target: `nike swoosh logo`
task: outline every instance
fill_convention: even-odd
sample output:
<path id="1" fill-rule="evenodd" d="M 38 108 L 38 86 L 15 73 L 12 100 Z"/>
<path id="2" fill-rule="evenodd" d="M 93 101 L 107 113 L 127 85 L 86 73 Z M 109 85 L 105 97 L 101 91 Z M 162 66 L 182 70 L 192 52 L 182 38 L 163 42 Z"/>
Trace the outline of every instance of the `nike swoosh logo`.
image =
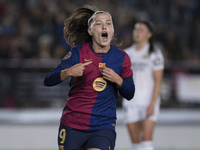
<path id="1" fill-rule="evenodd" d="M 92 61 L 94 59 L 85 59 L 85 61 Z"/>

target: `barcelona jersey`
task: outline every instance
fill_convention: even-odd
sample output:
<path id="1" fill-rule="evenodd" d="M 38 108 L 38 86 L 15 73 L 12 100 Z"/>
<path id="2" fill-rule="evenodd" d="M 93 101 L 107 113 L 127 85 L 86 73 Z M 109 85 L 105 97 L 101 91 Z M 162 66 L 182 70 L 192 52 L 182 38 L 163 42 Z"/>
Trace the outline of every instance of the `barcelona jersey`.
<path id="1" fill-rule="evenodd" d="M 58 70 L 57 68 L 66 69 L 71 67 L 76 64 L 85 62 L 92 61 L 92 63 L 86 66 L 82 76 L 78 77 L 72 77 L 70 82 L 71 88 L 68 95 L 68 99 L 64 108 L 63 113 L 61 119 L 61 123 L 69 127 L 82 130 L 97 129 L 110 129 L 115 130 L 116 118 L 116 101 L 119 89 L 117 87 L 115 83 L 106 80 L 102 78 L 101 74 L 100 69 L 105 66 L 111 69 L 124 79 L 125 79 L 129 82 L 133 82 L 132 76 L 133 74 L 131 67 L 131 63 L 128 55 L 124 52 L 111 45 L 111 47 L 108 53 L 95 53 L 93 49 L 91 44 L 87 43 L 85 44 L 76 46 L 66 55 L 58 66 L 54 70 Z M 121 90 L 122 92 L 127 90 L 125 88 Z"/>

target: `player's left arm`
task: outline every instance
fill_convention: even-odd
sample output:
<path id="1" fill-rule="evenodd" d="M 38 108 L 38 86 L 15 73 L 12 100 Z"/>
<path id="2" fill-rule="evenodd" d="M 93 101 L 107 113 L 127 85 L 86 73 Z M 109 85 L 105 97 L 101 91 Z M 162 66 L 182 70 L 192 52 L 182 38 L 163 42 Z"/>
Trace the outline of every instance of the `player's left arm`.
<path id="1" fill-rule="evenodd" d="M 123 83 L 122 83 L 121 87 L 118 88 L 118 90 L 121 96 L 127 99 L 127 100 L 131 100 L 133 97 L 135 93 L 135 85 L 132 77 L 133 76 L 129 77 L 123 79 Z"/>
<path id="2" fill-rule="evenodd" d="M 153 59 L 153 70 L 154 68 L 153 72 L 154 86 L 152 95 L 150 104 L 149 105 L 147 109 L 147 115 L 153 115 L 154 111 L 154 107 L 156 103 L 157 98 L 160 92 L 160 88 L 163 76 L 164 63 L 164 59 L 161 52 L 159 50 L 156 55 L 152 55 L 154 56 Z"/>
<path id="3" fill-rule="evenodd" d="M 101 71 L 102 77 L 107 80 L 111 82 L 116 83 L 117 89 L 118 87 L 119 92 L 121 95 L 122 96 L 128 100 L 132 99 L 134 95 L 135 89 L 135 87 L 132 76 L 125 78 L 123 78 L 116 73 L 116 72 L 111 69 L 107 67 L 104 67 Z"/>
<path id="4" fill-rule="evenodd" d="M 128 100 L 130 100 L 134 97 L 135 91 L 135 85 L 133 79 L 133 72 L 130 58 L 126 52 L 124 52 L 125 56 L 123 62 L 121 75 L 120 75 L 123 80 L 122 84 L 118 89 L 119 92 L 121 96 Z"/>
<path id="5" fill-rule="evenodd" d="M 107 67 L 105 67 L 100 70 L 101 72 L 102 77 L 107 80 L 111 82 L 112 82 L 116 83 L 117 87 L 121 87 L 123 82 L 123 79 L 113 70 Z"/>
<path id="6" fill-rule="evenodd" d="M 163 74 L 163 70 L 155 70 L 154 72 L 153 70 L 154 85 L 153 91 L 150 104 L 149 105 L 147 109 L 147 115 L 153 115 L 154 111 L 154 107 L 158 96 L 160 91 L 160 88 L 162 80 Z"/>
<path id="7" fill-rule="evenodd" d="M 116 72 L 111 69 L 106 67 L 101 70 L 101 73 L 103 78 L 112 82 L 116 83 L 116 85 L 121 96 L 127 99 L 128 100 L 132 99 L 134 95 L 135 91 L 135 87 L 133 79 L 133 73 L 131 65 L 131 62 L 129 57 L 124 51 L 124 57 L 123 61 L 121 74 L 119 76 Z"/>

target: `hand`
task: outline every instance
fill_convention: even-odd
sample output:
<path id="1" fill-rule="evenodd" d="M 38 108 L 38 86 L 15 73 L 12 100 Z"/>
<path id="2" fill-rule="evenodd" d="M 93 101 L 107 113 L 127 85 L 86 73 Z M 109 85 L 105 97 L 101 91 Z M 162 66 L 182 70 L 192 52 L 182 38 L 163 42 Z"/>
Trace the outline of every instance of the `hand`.
<path id="1" fill-rule="evenodd" d="M 148 117 L 154 114 L 154 104 L 151 103 L 148 107 L 147 109 L 147 113 L 146 111 Z"/>
<path id="2" fill-rule="evenodd" d="M 88 61 L 90 62 L 75 64 L 77 65 L 72 66 L 70 69 L 71 76 L 76 77 L 84 75 L 83 74 L 83 70 L 84 72 L 85 66 L 86 66 L 92 63 L 92 61 Z"/>
<path id="3" fill-rule="evenodd" d="M 118 74 L 111 69 L 107 67 L 103 67 L 105 68 L 101 69 L 101 73 L 103 78 L 111 82 L 112 82 L 116 83 L 118 87 L 121 87 L 123 80 Z"/>
<path id="4" fill-rule="evenodd" d="M 83 70 L 84 72 L 85 66 L 86 66 L 92 63 L 92 61 L 89 62 L 83 63 L 81 63 L 77 64 L 67 69 L 63 70 L 62 69 L 60 76 L 61 74 L 61 80 L 63 81 L 70 77 L 71 76 L 76 77 L 84 75 L 83 74 Z"/>

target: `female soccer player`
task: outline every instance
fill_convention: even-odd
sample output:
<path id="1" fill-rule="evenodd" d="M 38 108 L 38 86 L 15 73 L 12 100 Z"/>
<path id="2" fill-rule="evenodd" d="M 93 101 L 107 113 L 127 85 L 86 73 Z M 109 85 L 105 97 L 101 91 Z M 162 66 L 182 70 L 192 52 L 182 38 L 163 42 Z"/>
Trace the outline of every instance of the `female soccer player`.
<path id="1" fill-rule="evenodd" d="M 148 21 L 138 21 L 135 25 L 133 30 L 133 34 L 134 44 L 130 47 L 125 50 L 130 57 L 134 74 L 133 77 L 136 88 L 135 96 L 131 101 L 127 101 L 123 100 L 123 106 L 125 110 L 125 122 L 127 123 L 127 127 L 131 138 L 132 144 L 131 150 L 155 150 L 152 143 L 152 139 L 154 127 L 159 113 L 159 106 L 160 104 L 159 91 L 163 74 L 164 64 L 163 56 L 160 50 L 154 46 L 153 39 L 153 28 L 152 24 Z"/>
<path id="2" fill-rule="evenodd" d="M 64 108 L 59 129 L 58 140 L 59 149 L 62 150 L 113 150 L 115 145 L 116 135 L 115 131 L 116 119 L 116 100 L 118 91 L 125 98 L 129 100 L 134 96 L 135 89 L 132 75 L 131 62 L 129 56 L 124 52 L 110 44 L 113 43 L 114 29 L 111 15 L 107 12 L 101 11 L 94 11 L 94 8 L 88 6 L 79 8 L 65 21 L 64 34 L 66 41 L 73 47 L 69 53 L 64 57 L 60 64 L 48 73 L 44 81 L 44 85 L 49 86 L 53 86 L 60 83 L 70 77 L 71 77 L 70 84 L 71 88 L 68 94 L 69 97 Z"/>

